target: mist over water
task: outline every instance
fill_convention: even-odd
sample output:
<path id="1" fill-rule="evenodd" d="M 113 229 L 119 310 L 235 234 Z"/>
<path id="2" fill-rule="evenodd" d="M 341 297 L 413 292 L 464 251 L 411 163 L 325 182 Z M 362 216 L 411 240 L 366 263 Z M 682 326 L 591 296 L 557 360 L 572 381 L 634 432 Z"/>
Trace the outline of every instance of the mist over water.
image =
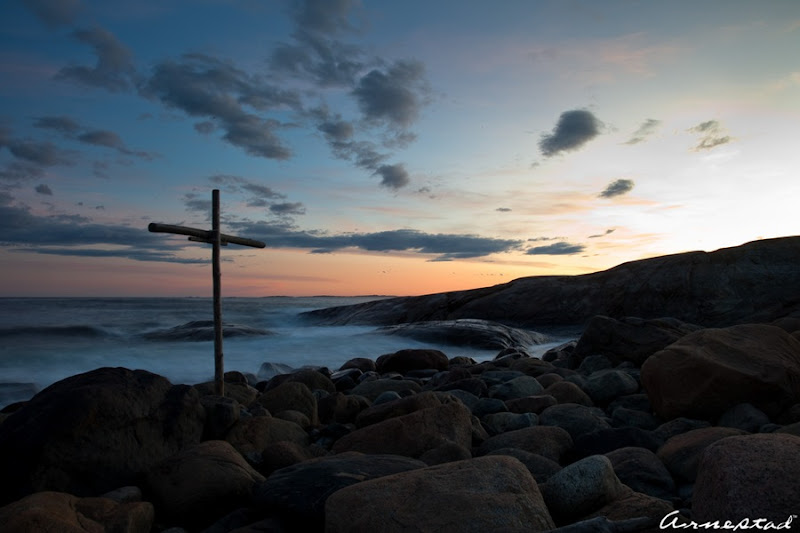
<path id="1" fill-rule="evenodd" d="M 194 321 L 208 321 L 214 317 L 211 298 L 0 298 L 0 407 L 30 397 L 33 389 L 10 384 L 32 384 L 39 390 L 68 376 L 106 366 L 147 370 L 164 376 L 174 383 L 194 384 L 212 380 L 214 371 L 213 341 L 157 341 L 145 339 L 146 334 L 175 327 Z M 466 355 L 480 361 L 493 358 L 499 350 L 484 350 L 419 342 L 412 339 L 375 334 L 373 326 L 313 326 L 297 315 L 308 310 L 359 303 L 377 298 L 314 297 L 310 298 L 268 297 L 264 298 L 228 298 L 223 301 L 223 322 L 271 331 L 272 335 L 253 337 L 225 337 L 223 351 L 226 371 L 235 370 L 257 374 L 263 362 L 282 363 L 294 368 L 305 366 L 326 366 L 334 371 L 352 357 L 373 358 L 405 348 L 437 348 L 449 356 Z M 531 355 L 539 355 L 565 339 L 554 339 L 553 343 L 530 347 Z"/>

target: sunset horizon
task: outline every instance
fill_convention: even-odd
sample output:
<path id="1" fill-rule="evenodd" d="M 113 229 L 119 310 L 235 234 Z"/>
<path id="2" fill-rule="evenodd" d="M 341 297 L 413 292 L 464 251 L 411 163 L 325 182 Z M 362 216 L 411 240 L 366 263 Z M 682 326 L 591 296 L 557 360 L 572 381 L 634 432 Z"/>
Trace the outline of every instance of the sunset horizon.
<path id="1" fill-rule="evenodd" d="M 322 1 L 159 3 L 19 0 L 0 7 L 0 70 L 0 297 L 211 296 L 211 248 L 180 236 L 148 233 L 150 222 L 210 229 L 211 190 L 221 190 L 222 232 L 265 242 L 265 250 L 230 245 L 222 249 L 222 296 L 411 296 L 488 287 L 528 276 L 588 274 L 649 257 L 738 246 L 756 240 L 800 235 L 795 205 L 800 193 L 800 155 L 794 141 L 800 112 L 800 8 L 786 1 L 646 4 L 621 0 L 606 2 L 446 2 Z"/>

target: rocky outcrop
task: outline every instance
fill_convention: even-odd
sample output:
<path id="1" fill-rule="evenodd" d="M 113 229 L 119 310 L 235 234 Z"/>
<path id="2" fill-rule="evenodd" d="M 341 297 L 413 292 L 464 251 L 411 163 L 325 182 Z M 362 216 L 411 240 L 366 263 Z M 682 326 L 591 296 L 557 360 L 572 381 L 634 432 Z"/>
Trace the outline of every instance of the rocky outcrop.
<path id="1" fill-rule="evenodd" d="M 35 396 L 0 425 L 0 467 L 4 480 L 0 489 L 0 502 L 6 502 L 35 491 L 50 490 L 67 492 L 79 496 L 99 494 L 125 485 L 135 484 L 138 477 L 156 463 L 189 445 L 199 442 L 203 434 L 205 413 L 196 390 L 186 385 L 173 385 L 165 378 L 146 371 L 120 368 L 102 368 L 68 378 L 52 385 Z"/>
<path id="2" fill-rule="evenodd" d="M 440 320 L 410 323 L 387 326 L 377 329 L 374 333 L 406 337 L 425 342 L 433 342 L 437 344 L 446 344 L 458 346 L 467 346 L 484 349 L 493 349 L 500 350 L 505 348 L 526 347 L 546 342 L 547 337 L 540 333 L 510 327 L 496 322 L 474 319 L 461 319 L 457 320 Z"/>
<path id="3" fill-rule="evenodd" d="M 214 322 L 207 320 L 201 320 L 199 321 L 192 321 L 172 328 L 153 331 L 143 335 L 145 339 L 161 341 L 209 341 L 214 340 Z M 223 326 L 223 337 L 245 337 L 274 335 L 274 333 L 269 331 L 244 325 L 225 323 Z"/>
<path id="4" fill-rule="evenodd" d="M 407 531 L 452 531 L 482 533 L 487 531 L 524 532 L 547 531 L 553 529 L 554 525 L 536 482 L 522 463 L 509 456 L 490 456 L 434 466 L 363 482 L 340 490 L 327 499 L 325 532 L 364 531 L 398 532 Z"/>
<path id="5" fill-rule="evenodd" d="M 667 317 L 707 327 L 715 327 L 752 322 L 767 322 L 794 314 L 800 317 L 800 271 L 797 267 L 797 259 L 800 255 L 800 237 L 786 237 L 751 242 L 740 246 L 709 252 L 690 252 L 625 263 L 605 271 L 577 276 L 545 276 L 522 278 L 505 284 L 473 290 L 379 300 L 356 305 L 325 309 L 304 314 L 305 318 L 326 324 L 392 325 L 437 320 L 482 319 L 517 327 L 536 329 L 544 325 L 581 325 L 597 314 L 615 318 L 633 316 L 645 319 Z"/>
<path id="6" fill-rule="evenodd" d="M 641 369 L 642 384 L 656 413 L 666 420 L 683 417 L 715 421 L 729 409 L 738 404 L 748 402 L 770 416 L 775 416 L 795 403 L 800 396 L 800 341 L 776 326 L 751 324 L 719 329 L 704 329 L 688 335 L 647 359 Z"/>

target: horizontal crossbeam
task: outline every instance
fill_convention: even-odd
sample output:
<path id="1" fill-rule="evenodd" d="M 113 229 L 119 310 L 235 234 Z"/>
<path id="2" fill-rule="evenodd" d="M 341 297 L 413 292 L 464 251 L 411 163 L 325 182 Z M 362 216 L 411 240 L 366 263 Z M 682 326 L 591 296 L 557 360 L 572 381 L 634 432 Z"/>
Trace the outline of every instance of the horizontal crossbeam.
<path id="1" fill-rule="evenodd" d="M 214 231 L 204 230 L 182 226 L 154 223 L 150 223 L 147 228 L 150 232 L 179 234 L 189 236 L 191 240 L 199 242 L 214 243 Z M 257 240 L 222 234 L 220 236 L 220 244 L 225 245 L 229 243 L 258 248 L 264 248 L 267 244 Z"/>

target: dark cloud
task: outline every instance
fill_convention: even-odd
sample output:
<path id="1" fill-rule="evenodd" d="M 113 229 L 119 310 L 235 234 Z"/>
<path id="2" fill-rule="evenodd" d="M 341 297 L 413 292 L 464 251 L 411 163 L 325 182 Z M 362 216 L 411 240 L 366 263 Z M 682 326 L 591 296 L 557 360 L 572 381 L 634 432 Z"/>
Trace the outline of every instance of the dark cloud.
<path id="1" fill-rule="evenodd" d="M 66 116 L 45 116 L 37 118 L 33 125 L 38 128 L 54 130 L 66 136 L 71 136 L 77 134 L 82 128 L 78 122 L 71 118 Z"/>
<path id="2" fill-rule="evenodd" d="M 701 123 L 687 131 L 700 134 L 700 138 L 698 143 L 693 149 L 693 151 L 709 150 L 721 145 L 727 144 L 733 140 L 732 136 L 725 135 L 722 127 L 718 121 L 714 120 L 710 120 Z"/>
<path id="3" fill-rule="evenodd" d="M 496 211 L 501 212 L 510 212 L 513 210 L 510 208 L 504 207 L 500 207 L 496 209 Z"/>
<path id="4" fill-rule="evenodd" d="M 126 152 L 127 150 L 124 143 L 117 133 L 106 130 L 93 130 L 79 135 L 77 139 L 83 143 L 111 148 Z"/>
<path id="5" fill-rule="evenodd" d="M 543 135 L 539 143 L 539 147 L 543 156 L 550 157 L 562 152 L 575 151 L 600 134 L 602 124 L 589 110 L 577 109 L 563 112 L 551 134 Z"/>
<path id="6" fill-rule="evenodd" d="M 194 127 L 197 132 L 206 135 L 212 133 L 216 128 L 215 124 L 210 121 L 202 121 L 195 124 Z"/>
<path id="7" fill-rule="evenodd" d="M 571 244 L 567 242 L 559 242 L 550 245 L 540 246 L 528 249 L 526 253 L 529 255 L 572 255 L 582 253 L 586 247 L 582 245 Z"/>
<path id="8" fill-rule="evenodd" d="M 25 139 L 27 140 L 10 140 L 6 146 L 15 158 L 45 167 L 60 165 L 70 165 L 72 162 L 69 153 L 59 148 L 51 142 L 44 142 Z"/>
<path id="9" fill-rule="evenodd" d="M 82 7 L 80 0 L 23 0 L 23 3 L 43 22 L 50 28 L 57 28 L 61 26 L 68 26 L 72 25 L 74 20 Z"/>
<path id="10" fill-rule="evenodd" d="M 378 151 L 375 144 L 367 141 L 357 141 L 353 139 L 355 129 L 352 123 L 342 120 L 338 115 L 332 118 L 328 118 L 326 109 L 316 113 L 322 117 L 322 121 L 317 128 L 324 136 L 335 156 L 340 159 L 352 161 L 357 167 L 372 171 L 376 171 L 385 160 L 389 158 L 389 154 Z"/>
<path id="11" fill-rule="evenodd" d="M 486 238 L 474 235 L 440 234 L 431 234 L 409 229 L 387 231 L 372 233 L 358 233 L 338 235 L 329 235 L 322 232 L 302 231 L 287 223 L 248 222 L 230 223 L 236 229 L 237 234 L 265 241 L 268 247 L 277 248 L 295 248 L 306 249 L 314 253 L 328 253 L 351 248 L 374 252 L 411 252 L 438 256 L 436 260 L 448 260 L 481 257 L 497 253 L 508 252 L 520 247 L 522 241 Z"/>
<path id="12" fill-rule="evenodd" d="M 360 4 L 355 0 L 297 0 L 292 3 L 291 13 L 297 27 L 303 30 L 323 34 L 335 34 L 345 30 L 353 29 L 349 19 L 352 10 Z"/>
<path id="13" fill-rule="evenodd" d="M 48 185 L 44 184 L 40 184 L 35 187 L 35 191 L 39 194 L 52 196 L 53 194 L 52 190 L 51 189 Z"/>
<path id="14" fill-rule="evenodd" d="M 587 238 L 600 238 L 608 235 L 614 232 L 616 230 L 614 229 L 609 229 L 604 232 L 605 233 L 599 234 L 591 235 Z"/>
<path id="15" fill-rule="evenodd" d="M 281 160 L 290 158 L 291 153 L 276 134 L 280 126 L 279 121 L 249 112 L 248 107 L 262 112 L 291 108 L 300 110 L 301 102 L 298 93 L 281 89 L 268 83 L 262 78 L 248 74 L 231 64 L 203 54 L 186 54 L 178 61 L 167 60 L 156 65 L 151 76 L 142 88 L 142 95 L 159 100 L 168 107 L 179 109 L 191 116 L 207 118 L 225 131 L 223 139 L 255 156 Z M 210 131 L 210 125 L 201 126 L 204 131 Z"/>
<path id="16" fill-rule="evenodd" d="M 403 130 L 411 125 L 416 119 L 424 102 L 422 95 L 426 90 L 425 85 L 424 67 L 422 63 L 415 61 L 398 61 L 386 71 L 374 69 L 361 78 L 353 92 L 360 109 L 366 120 L 385 124 L 392 128 Z"/>
<path id="17" fill-rule="evenodd" d="M 22 182 L 40 179 L 44 176 L 44 171 L 42 167 L 28 162 L 13 161 L 4 168 L 0 170 L 0 180 L 8 183 L 17 187 Z"/>
<path id="18" fill-rule="evenodd" d="M 274 204 L 269 207 L 270 212 L 274 214 L 281 215 L 303 215 L 307 212 L 305 206 L 301 203 L 288 203 L 284 203 Z"/>
<path id="19" fill-rule="evenodd" d="M 640 143 L 646 140 L 646 138 L 650 136 L 656 132 L 661 123 L 661 120 L 651 119 L 646 119 L 638 129 L 634 132 L 629 140 L 624 143 L 625 144 L 632 145 Z"/>
<path id="20" fill-rule="evenodd" d="M 633 189 L 635 184 L 634 181 L 627 179 L 619 179 L 610 183 L 599 195 L 599 197 L 606 198 L 610 198 L 623 195 L 629 192 Z"/>
<path id="21" fill-rule="evenodd" d="M 96 27 L 91 29 L 75 30 L 72 35 L 76 40 L 93 48 L 98 60 L 94 66 L 71 66 L 62 68 L 56 75 L 56 79 L 72 81 L 85 86 L 103 88 L 112 92 L 124 91 L 135 87 L 137 78 L 136 70 L 133 63 L 133 57 L 129 50 L 111 33 L 103 28 Z"/>
<path id="22" fill-rule="evenodd" d="M 394 164 L 390 165 L 382 165 L 377 168 L 375 173 L 381 176 L 381 185 L 391 189 L 399 189 L 409 184 L 410 180 L 408 173 L 403 164 Z"/>
<path id="23" fill-rule="evenodd" d="M 212 202 L 210 198 L 203 198 L 194 193 L 188 193 L 184 195 L 183 201 L 187 211 L 205 213 L 210 219 L 212 207 Z"/>

